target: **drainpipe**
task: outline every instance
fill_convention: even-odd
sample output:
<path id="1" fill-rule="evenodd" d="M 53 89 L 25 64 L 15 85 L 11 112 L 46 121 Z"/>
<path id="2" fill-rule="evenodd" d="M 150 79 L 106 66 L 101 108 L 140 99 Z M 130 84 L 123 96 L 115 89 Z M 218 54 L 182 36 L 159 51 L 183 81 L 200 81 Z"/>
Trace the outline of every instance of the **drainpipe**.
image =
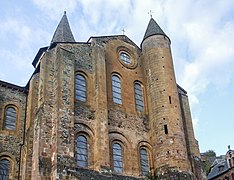
<path id="1" fill-rule="evenodd" d="M 21 160 L 22 156 L 21 158 L 22 149 L 25 143 L 24 142 L 25 142 L 25 138 L 26 124 L 27 109 L 28 94 L 28 90 L 24 87 L 24 88 L 23 92 L 26 93 L 27 93 L 26 96 L 25 112 L 24 122 L 23 135 L 23 143 L 21 144 L 20 145 L 19 163 L 19 167 L 18 170 L 19 168 L 18 175 L 18 180 L 20 180 L 21 165 Z"/>

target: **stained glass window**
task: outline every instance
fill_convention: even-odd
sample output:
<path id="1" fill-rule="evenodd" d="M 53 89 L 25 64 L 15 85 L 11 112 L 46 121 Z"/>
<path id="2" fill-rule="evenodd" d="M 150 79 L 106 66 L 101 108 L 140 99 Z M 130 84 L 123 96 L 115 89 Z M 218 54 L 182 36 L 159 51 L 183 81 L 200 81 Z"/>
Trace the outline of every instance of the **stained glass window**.
<path id="1" fill-rule="evenodd" d="M 126 64 L 130 64 L 131 63 L 131 59 L 129 55 L 127 53 L 123 52 L 121 52 L 120 55 L 120 59 Z"/>
<path id="2" fill-rule="evenodd" d="M 120 78 L 116 75 L 112 75 L 112 90 L 113 102 L 117 103 L 118 104 L 122 104 L 121 89 L 121 82 Z"/>
<path id="3" fill-rule="evenodd" d="M 16 128 L 16 116 L 17 118 L 16 109 L 13 107 L 8 107 L 6 110 L 5 114 L 4 129 L 11 130 L 15 130 Z"/>
<path id="4" fill-rule="evenodd" d="M 142 87 L 139 83 L 135 83 L 134 85 L 135 97 L 136 109 L 139 111 L 144 111 L 144 107 L 143 96 Z"/>
<path id="5" fill-rule="evenodd" d="M 122 174 L 123 172 L 123 167 L 122 152 L 122 148 L 120 144 L 116 143 L 114 143 L 113 146 L 113 168 L 114 172 Z"/>
<path id="6" fill-rule="evenodd" d="M 147 149 L 141 148 L 140 151 L 140 155 L 141 169 L 141 174 L 143 175 L 147 175 L 147 174 L 149 170 L 148 155 L 147 151 L 145 150 Z"/>
<path id="7" fill-rule="evenodd" d="M 81 101 L 86 102 L 87 97 L 86 94 L 87 89 L 86 88 L 86 81 L 85 77 L 79 74 L 78 73 L 75 77 L 75 89 L 76 91 L 75 96 L 76 94 L 76 99 L 80 100 Z"/>
<path id="8" fill-rule="evenodd" d="M 80 167 L 88 167 L 88 153 L 87 138 L 85 136 L 81 135 L 77 137 L 76 145 L 77 161 L 77 165 Z"/>
<path id="9" fill-rule="evenodd" d="M 10 161 L 7 159 L 1 159 L 0 162 L 0 180 L 8 180 L 9 179 L 10 167 Z"/>

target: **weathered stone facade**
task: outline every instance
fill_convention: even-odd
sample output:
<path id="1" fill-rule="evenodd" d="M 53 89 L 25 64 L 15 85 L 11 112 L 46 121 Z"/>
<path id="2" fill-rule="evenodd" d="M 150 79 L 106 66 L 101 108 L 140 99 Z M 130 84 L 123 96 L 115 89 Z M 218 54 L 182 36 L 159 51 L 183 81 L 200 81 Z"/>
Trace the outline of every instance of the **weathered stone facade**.
<path id="1" fill-rule="evenodd" d="M 147 167 L 150 174 L 161 179 L 202 179 L 199 163 L 200 154 L 197 142 L 194 136 L 188 98 L 185 91 L 176 84 L 170 46 L 170 40 L 161 30 L 152 18 L 150 22 L 140 48 L 125 35 L 98 37 L 92 37 L 85 43 L 75 42 L 67 21 L 66 15 L 64 15 L 57 29 L 50 46 L 40 49 L 33 62 L 35 71 L 25 88 L 1 82 L 0 97 L 0 158 L 5 156 L 12 161 L 12 166 L 10 179 L 57 179 L 135 179 L 143 178 L 140 150 L 144 148 L 147 153 Z M 4 109 L 7 104 L 16 104 L 17 110 L 17 131 L 11 132 L 4 129 Z M 87 167 L 83 168 L 77 164 L 78 148 L 76 142 L 78 135 L 87 138 Z M 86 80 L 85 101 L 81 101 L 76 98 L 77 94 L 75 81 L 76 75 L 81 75 Z M 121 146 L 121 153 L 122 173 L 114 172 L 113 146 L 116 142 Z M 121 79 L 121 103 L 114 103 L 113 98 L 113 73 Z M 141 84 L 143 109 L 139 111 L 136 106 L 136 93 L 134 87 L 135 83 Z M 130 57 L 131 63 L 126 63 L 120 59 L 122 51 Z"/>

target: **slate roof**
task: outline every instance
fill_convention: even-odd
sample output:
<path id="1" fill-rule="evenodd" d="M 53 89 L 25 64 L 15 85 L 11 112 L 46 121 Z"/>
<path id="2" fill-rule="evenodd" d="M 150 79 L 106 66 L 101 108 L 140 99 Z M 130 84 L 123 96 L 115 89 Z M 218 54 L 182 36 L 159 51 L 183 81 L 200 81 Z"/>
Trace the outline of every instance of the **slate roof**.
<path id="1" fill-rule="evenodd" d="M 0 80 L 0 86 L 13 89 L 16 90 L 18 90 L 22 92 L 27 93 L 27 89 L 26 89 L 23 87 L 13 84 L 3 81 Z"/>
<path id="2" fill-rule="evenodd" d="M 75 40 L 71 30 L 70 27 L 66 14 L 66 12 L 64 12 L 64 14 L 57 28 L 51 41 L 51 44 L 55 42 L 75 42 Z"/>
<path id="3" fill-rule="evenodd" d="M 136 47 L 140 50 L 140 48 L 129 38 L 125 35 L 109 35 L 105 36 L 91 36 L 88 40 L 87 42 L 89 43 L 92 39 L 94 39 L 104 42 L 106 42 L 110 40 L 117 39 L 121 40 L 132 45 Z"/>
<path id="4" fill-rule="evenodd" d="M 216 159 L 213 164 L 212 163 L 211 169 L 207 177 L 208 180 L 211 179 L 212 179 L 217 176 L 227 171 L 228 171 L 229 167 L 228 168 L 227 160 L 225 159 Z"/>
<path id="5" fill-rule="evenodd" d="M 144 37 L 142 41 L 143 41 L 147 38 L 153 35 L 163 35 L 167 36 L 166 35 L 157 23 L 153 18 L 151 18 L 147 27 Z"/>

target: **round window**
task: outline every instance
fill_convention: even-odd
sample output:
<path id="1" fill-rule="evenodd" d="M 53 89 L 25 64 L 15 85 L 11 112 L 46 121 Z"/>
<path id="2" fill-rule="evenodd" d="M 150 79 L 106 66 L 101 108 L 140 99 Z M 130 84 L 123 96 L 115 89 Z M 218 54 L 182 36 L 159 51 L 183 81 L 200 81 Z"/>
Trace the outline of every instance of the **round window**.
<path id="1" fill-rule="evenodd" d="M 125 52 L 121 52 L 120 54 L 120 58 L 124 63 L 129 65 L 130 63 L 131 65 L 131 59 L 129 55 Z"/>

